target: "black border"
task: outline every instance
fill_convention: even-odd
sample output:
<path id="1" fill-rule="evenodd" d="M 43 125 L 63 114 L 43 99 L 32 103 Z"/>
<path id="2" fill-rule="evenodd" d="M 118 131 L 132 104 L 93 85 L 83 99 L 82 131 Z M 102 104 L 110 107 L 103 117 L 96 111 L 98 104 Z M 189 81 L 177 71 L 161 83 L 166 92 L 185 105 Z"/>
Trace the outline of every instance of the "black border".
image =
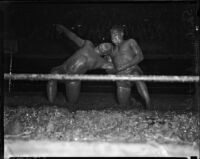
<path id="1" fill-rule="evenodd" d="M 197 14 L 199 14 L 199 0 L 123 0 L 125 1 L 121 0 L 70 0 L 66 1 L 60 0 L 49 0 L 41 1 L 37 0 L 25 1 L 11 1 L 7 0 L 9 1 L 4 2 L 8 4 L 23 5 L 21 4 L 29 5 L 36 4 L 40 5 L 45 4 L 90 4 L 92 3 L 101 4 L 124 3 L 151 3 L 168 4 L 175 3 L 173 4 L 181 3 L 188 4 L 192 4 L 196 3 L 197 5 Z M 1 128 L 0 139 L 0 158 L 3 158 L 4 156 L 4 128 L 3 124 L 4 104 L 4 79 L 3 75 L 4 65 L 4 48 L 3 50 L 4 42 L 3 44 L 4 39 L 4 35 L 1 35 L 0 38 L 0 69 L 2 70 L 0 76 L 0 100 L 1 104 L 0 106 L 1 116 L 0 114 L 1 119 L 0 124 Z M 0 28 L 2 33 L 4 33 L 4 12 L 0 10 Z M 161 158 L 177 158 L 181 159 L 184 158 L 184 159 L 188 157 L 158 157 Z M 64 158 L 62 157 L 44 157 L 45 158 Z M 195 156 L 191 156 L 191 159 L 198 158 Z M 199 22 L 199 17 L 197 17 L 197 22 Z M 155 157 L 146 157 L 149 158 L 157 158 Z M 13 159 L 19 157 L 12 157 Z M 30 158 L 28 157 L 21 157 L 24 158 Z M 29 157 L 32 158 L 36 158 L 38 157 Z M 200 111 L 198 108 L 198 112 L 200 113 Z M 138 158 L 138 157 L 132 157 L 134 158 Z M 198 107 L 199 105 L 200 103 L 198 103 Z M 39 158 L 43 158 L 43 157 L 39 157 Z M 143 158 L 144 157 L 140 157 L 139 158 Z M 200 75 L 200 73 L 197 74 Z M 199 56 L 199 51 L 198 54 Z M 1 5 L 1 1 L 0 3 Z"/>

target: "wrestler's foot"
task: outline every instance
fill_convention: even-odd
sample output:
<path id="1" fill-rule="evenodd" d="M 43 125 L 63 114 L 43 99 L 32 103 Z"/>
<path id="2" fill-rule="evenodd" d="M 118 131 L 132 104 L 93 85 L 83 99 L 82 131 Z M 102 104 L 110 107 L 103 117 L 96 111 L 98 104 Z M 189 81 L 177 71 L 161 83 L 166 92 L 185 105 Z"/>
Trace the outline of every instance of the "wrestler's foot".
<path id="1" fill-rule="evenodd" d="M 77 113 L 76 112 L 78 108 L 78 105 L 76 104 L 69 104 L 68 107 L 69 112 L 73 113 Z"/>

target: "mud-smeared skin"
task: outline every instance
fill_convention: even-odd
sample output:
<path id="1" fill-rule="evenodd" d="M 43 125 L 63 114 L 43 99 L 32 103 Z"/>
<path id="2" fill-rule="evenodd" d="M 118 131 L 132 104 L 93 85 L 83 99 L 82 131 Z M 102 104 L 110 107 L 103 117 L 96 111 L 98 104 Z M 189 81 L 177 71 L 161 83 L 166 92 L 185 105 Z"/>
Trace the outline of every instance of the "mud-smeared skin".
<path id="1" fill-rule="evenodd" d="M 79 50 L 78 50 L 68 59 L 61 65 L 53 68 L 51 71 L 52 74 L 83 74 L 87 72 L 89 70 L 101 68 L 104 69 L 112 69 L 114 65 L 110 62 L 108 62 L 100 56 L 104 51 L 109 51 L 107 50 L 111 49 L 112 45 L 108 43 L 98 45 L 102 47 L 95 47 L 91 41 L 87 40 L 83 40 L 78 37 L 73 33 L 63 26 L 62 25 L 58 25 L 59 30 L 63 30 L 63 31 L 66 35 L 68 37 L 76 43 L 80 48 Z M 66 90 L 66 94 L 67 98 L 70 103 L 74 104 L 77 102 L 80 92 L 80 86 L 81 82 L 79 81 L 64 81 Z M 52 80 L 48 82 L 47 87 L 47 92 L 48 98 L 51 103 L 53 103 L 57 93 L 57 81 Z"/>
<path id="2" fill-rule="evenodd" d="M 121 75 L 141 75 L 143 74 L 141 69 L 140 69 L 138 65 L 143 59 L 143 55 L 141 49 L 137 43 L 134 39 L 124 40 L 123 38 L 124 32 L 118 28 L 115 27 L 111 29 L 111 37 L 112 41 L 115 45 L 115 47 L 110 55 L 113 63 L 117 72 L 116 74 Z M 131 82 L 127 81 L 118 81 L 117 84 L 117 97 L 120 104 L 123 105 L 129 103 L 130 97 L 131 86 L 132 86 Z M 146 106 L 148 108 L 150 108 L 150 99 L 147 88 L 145 83 L 141 81 L 136 81 L 135 83 L 139 93 L 145 100 Z"/>

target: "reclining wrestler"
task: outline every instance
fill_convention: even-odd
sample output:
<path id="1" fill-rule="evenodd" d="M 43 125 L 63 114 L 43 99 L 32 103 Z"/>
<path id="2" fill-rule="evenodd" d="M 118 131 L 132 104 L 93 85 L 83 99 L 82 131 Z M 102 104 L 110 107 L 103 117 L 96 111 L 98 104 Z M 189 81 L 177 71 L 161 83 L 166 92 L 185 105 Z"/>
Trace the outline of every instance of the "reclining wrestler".
<path id="1" fill-rule="evenodd" d="M 50 72 L 53 74 L 85 74 L 88 70 L 99 69 L 99 68 L 108 70 L 112 70 L 114 67 L 112 63 L 107 61 L 103 58 L 101 56 L 112 50 L 112 44 L 110 43 L 103 43 L 95 47 L 93 43 L 89 40 L 84 40 L 79 37 L 68 29 L 62 25 L 58 24 L 56 24 L 56 30 L 60 33 L 64 33 L 70 40 L 74 41 L 79 48 L 75 53 L 62 64 L 59 66 L 52 68 Z M 73 104 L 77 102 L 80 92 L 81 81 L 77 80 L 66 80 L 68 81 L 63 81 L 65 84 L 66 93 L 67 99 L 69 102 Z M 52 103 L 53 103 L 57 93 L 57 81 L 55 80 L 49 80 L 47 84 L 47 92 L 48 100 Z"/>

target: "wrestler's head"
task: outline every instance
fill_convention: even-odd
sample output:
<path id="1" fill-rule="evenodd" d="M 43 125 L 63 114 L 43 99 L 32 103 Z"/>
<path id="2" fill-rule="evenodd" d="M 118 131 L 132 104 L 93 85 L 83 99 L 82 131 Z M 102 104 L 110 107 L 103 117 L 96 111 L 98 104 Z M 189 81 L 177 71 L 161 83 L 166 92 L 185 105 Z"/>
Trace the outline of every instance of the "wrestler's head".
<path id="1" fill-rule="evenodd" d="M 100 44 L 95 48 L 97 53 L 101 55 L 104 55 L 111 51 L 112 51 L 112 49 L 113 47 L 111 43 L 102 43 Z"/>
<path id="2" fill-rule="evenodd" d="M 121 26 L 115 25 L 117 26 L 113 26 L 110 31 L 111 31 L 111 38 L 112 42 L 116 45 L 120 44 L 123 40 L 124 32 L 123 27 Z"/>

